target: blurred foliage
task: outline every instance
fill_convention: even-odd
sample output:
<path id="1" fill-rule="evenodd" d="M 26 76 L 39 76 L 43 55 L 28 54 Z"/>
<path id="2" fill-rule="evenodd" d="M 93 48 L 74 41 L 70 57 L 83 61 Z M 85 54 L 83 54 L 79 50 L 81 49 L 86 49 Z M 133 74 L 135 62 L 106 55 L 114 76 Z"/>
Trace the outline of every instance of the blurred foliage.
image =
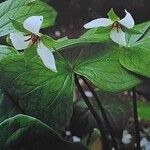
<path id="1" fill-rule="evenodd" d="M 0 124 L 0 133 L 1 131 L 0 138 L 0 144 L 1 150 L 43 150 L 41 149 L 48 150 L 52 149 L 54 150 L 58 150 L 62 149 L 67 150 L 87 150 L 87 148 L 83 145 L 79 143 L 73 143 L 64 141 L 55 131 L 45 124 L 43 123 L 39 120 L 35 118 L 30 117 L 25 115 L 17 115 L 17 116 L 10 118 L 6 120 Z M 9 127 L 9 131 L 8 129 Z"/>
<path id="2" fill-rule="evenodd" d="M 122 100 L 119 96 L 112 94 L 104 93 L 99 95 L 100 99 L 101 100 L 110 121 L 112 127 L 115 132 L 115 136 L 120 139 L 122 135 L 122 132 L 125 128 L 127 124 L 129 117 L 131 117 L 131 113 L 132 111 L 129 102 L 127 101 Z M 97 127 L 97 125 L 91 113 L 83 100 L 78 100 L 74 105 L 74 110 L 71 123 L 71 130 L 73 134 L 81 137 L 84 136 L 89 133 L 95 128 Z M 91 100 L 92 103 L 95 108 L 100 116 L 103 121 L 101 114 L 101 113 L 95 101 Z M 119 127 L 118 125 L 119 123 Z"/>
<path id="3" fill-rule="evenodd" d="M 140 118 L 144 120 L 150 120 L 150 103 L 148 102 L 139 101 L 138 104 L 138 113 Z"/>

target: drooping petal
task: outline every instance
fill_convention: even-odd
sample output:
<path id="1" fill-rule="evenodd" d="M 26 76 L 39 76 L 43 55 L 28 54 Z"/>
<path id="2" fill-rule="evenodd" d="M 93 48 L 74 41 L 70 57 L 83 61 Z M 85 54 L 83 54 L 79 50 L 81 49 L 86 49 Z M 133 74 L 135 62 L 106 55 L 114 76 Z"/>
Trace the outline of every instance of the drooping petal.
<path id="1" fill-rule="evenodd" d="M 17 32 L 19 33 L 10 33 L 10 38 L 15 49 L 18 50 L 22 50 L 27 48 L 30 42 L 31 41 L 27 39 L 30 39 L 31 36 L 25 36 L 21 33 Z"/>
<path id="2" fill-rule="evenodd" d="M 106 27 L 112 24 L 113 23 L 110 19 L 104 18 L 98 18 L 100 19 L 96 19 L 92 21 L 91 21 L 88 23 L 84 25 L 84 28 L 88 29 L 98 27 Z"/>
<path id="3" fill-rule="evenodd" d="M 55 59 L 53 55 L 52 51 L 45 46 L 41 40 L 38 44 L 37 52 L 38 54 L 42 60 L 45 66 L 49 69 L 55 72 L 57 72 L 55 61 Z"/>
<path id="4" fill-rule="evenodd" d="M 32 33 L 37 34 L 35 35 L 39 35 L 39 33 L 41 26 L 43 22 L 43 16 L 32 16 L 28 18 L 23 22 L 23 24 L 24 28 Z"/>
<path id="5" fill-rule="evenodd" d="M 122 19 L 119 21 L 119 23 L 129 29 L 133 28 L 135 24 L 134 20 L 131 14 L 125 10 L 126 14 L 126 16 Z"/>
<path id="6" fill-rule="evenodd" d="M 110 33 L 110 38 L 116 43 L 123 46 L 126 46 L 127 42 L 126 44 L 126 40 L 125 33 L 119 28 L 118 30 L 117 27 L 116 27 L 112 29 Z"/>

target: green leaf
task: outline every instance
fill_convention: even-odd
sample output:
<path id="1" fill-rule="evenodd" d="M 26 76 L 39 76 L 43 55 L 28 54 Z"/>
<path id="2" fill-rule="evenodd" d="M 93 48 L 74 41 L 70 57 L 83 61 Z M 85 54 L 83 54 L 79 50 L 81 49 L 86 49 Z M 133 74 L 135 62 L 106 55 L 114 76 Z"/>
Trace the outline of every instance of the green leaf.
<path id="1" fill-rule="evenodd" d="M 55 21 L 56 15 L 57 15 L 55 10 L 51 7 L 49 6 L 45 3 L 39 0 L 37 0 L 33 3 L 30 3 L 29 5 L 29 0 L 8 0 L 0 4 L 0 37 L 3 36 L 4 36 L 12 32 L 14 32 L 14 28 L 11 22 L 10 18 L 17 21 L 22 23 L 25 19 L 31 16 L 40 15 L 41 15 L 44 17 L 44 21 L 42 25 L 42 29 L 43 28 L 53 25 Z"/>
<path id="2" fill-rule="evenodd" d="M 119 59 L 119 55 L 120 51 L 118 47 L 114 46 L 101 46 L 98 47 L 91 47 L 91 51 L 89 52 L 87 48 L 85 46 L 85 51 L 83 50 L 84 51 L 83 56 L 81 52 L 80 54 L 80 58 L 77 59 L 75 66 L 75 71 L 77 74 L 85 76 L 88 79 L 95 85 L 99 88 L 106 91 L 114 92 L 118 92 L 122 91 L 127 90 L 137 85 L 140 81 L 133 75 L 132 75 L 125 69 L 120 65 Z"/>
<path id="3" fill-rule="evenodd" d="M 128 46 L 128 47 L 132 47 L 137 41 L 141 39 L 149 28 L 150 26 L 150 21 L 147 21 L 147 22 L 136 25 L 132 30 L 135 30 L 141 32 L 141 34 L 137 34 L 127 33 L 126 38 Z"/>
<path id="4" fill-rule="evenodd" d="M 65 141 L 52 129 L 50 127 L 43 123 L 39 120 L 35 118 L 30 117 L 25 115 L 17 115 L 16 117 L 10 118 L 6 120 L 0 124 L 0 133 L 1 131 L 0 138 L 0 144 L 1 150 L 11 150 L 9 149 L 19 150 L 23 149 L 24 150 L 51 150 L 49 149 L 58 150 L 62 149 L 67 150 L 87 150 L 87 148 L 83 145 L 80 143 L 73 143 Z"/>
<path id="5" fill-rule="evenodd" d="M 149 51 L 150 44 L 149 40 L 143 40 L 145 41 L 140 41 L 133 46 L 134 47 L 126 48 L 122 48 L 122 50 L 119 57 L 120 63 L 127 69 L 131 71 L 141 75 L 143 76 L 150 77 L 150 49 Z"/>
<path id="6" fill-rule="evenodd" d="M 66 35 L 65 37 L 59 38 L 57 41 L 61 42 L 69 39 L 68 38 Z"/>
<path id="7" fill-rule="evenodd" d="M 97 29 L 95 30 L 96 29 L 92 30 L 93 29 L 89 30 L 80 37 L 81 38 L 75 39 L 68 39 L 59 41 L 59 40 L 56 42 L 54 46 L 56 50 L 61 50 L 63 49 L 75 47 L 75 46 L 88 45 L 92 43 L 100 43 L 98 44 L 105 42 L 109 40 L 110 38 L 109 34 L 98 34 L 94 33 L 98 30 Z"/>
<path id="8" fill-rule="evenodd" d="M 96 32 L 96 34 L 105 34 L 110 36 L 110 33 L 111 27 L 99 27 Z"/>
<path id="9" fill-rule="evenodd" d="M 11 47 L 3 45 L 0 45 L 0 61 L 7 56 L 13 54 L 17 53 L 17 51 Z"/>
<path id="10" fill-rule="evenodd" d="M 37 55 L 37 45 L 31 45 L 31 46 L 26 49 L 25 49 L 24 53 L 25 63 L 26 64 L 33 58 Z"/>
<path id="11" fill-rule="evenodd" d="M 113 20 L 111 21 L 117 21 L 121 19 L 116 15 L 116 14 L 113 9 L 112 7 L 111 9 L 108 13 L 107 16 L 108 14 L 109 19 Z"/>
<path id="12" fill-rule="evenodd" d="M 10 19 L 12 24 L 15 29 L 19 31 L 24 33 L 28 33 L 29 31 L 26 30 L 23 26 L 23 24 L 18 21 L 14 20 L 15 19 Z"/>
<path id="13" fill-rule="evenodd" d="M 42 41 L 47 48 L 52 49 L 53 48 L 55 44 L 55 40 L 50 37 L 46 35 L 42 35 L 41 38 Z"/>
<path id="14" fill-rule="evenodd" d="M 138 114 L 140 118 L 146 120 L 150 120 L 150 112 L 149 114 L 150 110 L 150 103 L 148 102 L 139 101 L 138 104 Z"/>
<path id="15" fill-rule="evenodd" d="M 15 105 L 15 101 L 13 99 L 9 94 L 5 92 L 0 89 L 0 123 L 6 119 L 12 117 L 14 115 L 16 115 L 20 113 L 21 112 L 19 108 Z M 12 108 L 14 109 L 11 109 Z"/>
<path id="16" fill-rule="evenodd" d="M 149 39 L 150 41 L 150 28 L 148 28 L 148 29 L 145 33 L 142 38 L 142 40 L 146 40 Z"/>
<path id="17" fill-rule="evenodd" d="M 73 79 L 72 75 L 69 71 L 69 69 L 65 62 L 61 59 L 56 57 L 56 65 L 59 73 L 55 73 L 45 67 L 40 58 L 37 57 L 33 58 L 26 66 L 25 64 L 23 55 L 10 55 L 2 60 L 0 64 L 0 85 L 5 92 L 15 101 L 15 105 L 14 105 L 7 110 L 10 111 L 15 108 L 16 104 L 21 113 L 24 113 L 36 117 L 56 129 L 61 128 L 67 124 L 70 120 L 72 113 L 72 109 L 73 87 Z M 14 114 L 11 115 L 14 116 Z"/>
<path id="18" fill-rule="evenodd" d="M 138 34 L 144 34 L 142 32 L 135 29 L 130 29 L 124 28 L 125 29 L 123 29 L 125 33 L 126 31 L 126 33 L 135 35 Z"/>

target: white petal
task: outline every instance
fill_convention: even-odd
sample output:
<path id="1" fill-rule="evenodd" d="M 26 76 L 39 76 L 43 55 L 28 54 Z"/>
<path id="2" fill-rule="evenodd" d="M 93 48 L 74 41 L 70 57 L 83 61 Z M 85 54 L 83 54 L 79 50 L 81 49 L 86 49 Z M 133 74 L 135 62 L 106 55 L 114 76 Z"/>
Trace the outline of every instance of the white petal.
<path id="1" fill-rule="evenodd" d="M 30 41 L 31 40 L 27 41 L 26 40 L 30 39 L 31 36 L 25 36 L 21 33 L 17 32 L 19 33 L 10 33 L 10 38 L 15 49 L 18 50 L 22 50 L 27 48 L 30 42 Z"/>
<path id="2" fill-rule="evenodd" d="M 119 23 L 129 29 L 133 28 L 135 24 L 134 20 L 130 13 L 125 10 L 126 14 L 126 16 L 122 19 L 119 21 Z"/>
<path id="3" fill-rule="evenodd" d="M 98 18 L 100 19 L 96 19 L 84 25 L 84 28 L 89 29 L 90 28 L 101 27 L 105 27 L 111 25 L 113 23 L 110 19 L 104 18 Z"/>
<path id="4" fill-rule="evenodd" d="M 43 22 L 43 16 L 32 16 L 28 18 L 24 21 L 24 22 L 23 24 L 24 28 L 32 33 L 37 34 L 35 35 L 39 35 L 39 33 L 41 26 Z"/>
<path id="5" fill-rule="evenodd" d="M 126 46 L 126 39 L 125 34 L 121 29 L 117 29 L 116 27 L 112 29 L 110 33 L 110 38 L 116 43 L 123 46 Z"/>
<path id="6" fill-rule="evenodd" d="M 38 49 L 37 50 L 38 54 L 41 58 L 45 66 L 49 69 L 55 72 L 57 72 L 55 61 L 52 51 L 46 47 L 43 43 L 43 42 L 40 41 L 38 45 Z"/>

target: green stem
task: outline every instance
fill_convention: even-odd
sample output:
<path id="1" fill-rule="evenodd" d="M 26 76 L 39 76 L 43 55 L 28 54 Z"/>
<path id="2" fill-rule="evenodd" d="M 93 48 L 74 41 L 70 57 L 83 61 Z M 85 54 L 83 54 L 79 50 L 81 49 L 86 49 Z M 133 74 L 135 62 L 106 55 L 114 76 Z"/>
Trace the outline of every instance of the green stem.
<path id="1" fill-rule="evenodd" d="M 118 150 L 118 149 L 117 143 L 114 135 L 114 132 L 111 126 L 108 118 L 104 108 L 101 102 L 96 93 L 92 87 L 83 76 L 80 76 L 81 78 L 85 83 L 89 89 L 92 93 L 96 101 L 101 112 L 107 128 L 111 136 L 112 141 L 113 145 L 113 147 L 116 149 L 114 150 Z"/>
<path id="2" fill-rule="evenodd" d="M 91 104 L 89 100 L 85 94 L 83 89 L 82 88 L 82 87 L 79 82 L 78 79 L 77 75 L 75 73 L 75 82 L 78 89 L 80 93 L 83 98 L 83 99 L 91 112 L 97 123 L 97 124 L 102 136 L 102 139 L 104 150 L 109 150 L 110 148 L 109 147 L 109 143 L 107 139 L 106 135 L 104 131 L 105 131 L 105 129 L 103 125 L 103 123 L 99 117 L 95 110 Z"/>

